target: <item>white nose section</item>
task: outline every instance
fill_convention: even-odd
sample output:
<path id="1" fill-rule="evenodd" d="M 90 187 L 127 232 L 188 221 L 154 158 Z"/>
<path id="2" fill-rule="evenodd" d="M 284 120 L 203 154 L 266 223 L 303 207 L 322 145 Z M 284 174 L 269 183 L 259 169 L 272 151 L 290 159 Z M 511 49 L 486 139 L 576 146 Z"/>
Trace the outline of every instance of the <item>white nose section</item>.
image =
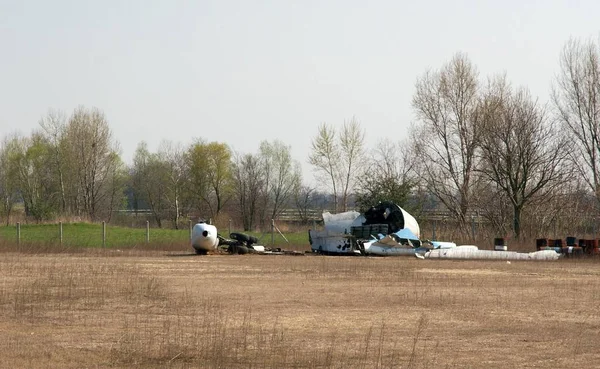
<path id="1" fill-rule="evenodd" d="M 192 244 L 193 248 L 197 250 L 210 251 L 216 249 L 218 245 L 217 230 L 215 226 L 203 223 L 199 223 L 194 226 L 192 232 Z"/>

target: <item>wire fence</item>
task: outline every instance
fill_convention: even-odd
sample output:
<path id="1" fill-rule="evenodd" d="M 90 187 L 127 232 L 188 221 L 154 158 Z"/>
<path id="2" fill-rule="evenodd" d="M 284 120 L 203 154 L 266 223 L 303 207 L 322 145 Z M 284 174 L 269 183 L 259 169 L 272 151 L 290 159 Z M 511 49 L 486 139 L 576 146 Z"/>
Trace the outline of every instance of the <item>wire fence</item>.
<path id="1" fill-rule="evenodd" d="M 193 227 L 196 222 L 189 220 L 186 228 L 174 229 L 151 228 L 150 221 L 145 221 L 145 227 L 139 228 L 112 226 L 106 222 L 96 223 L 67 223 L 61 222 L 50 224 L 23 224 L 18 222 L 13 226 L 6 226 L 0 227 L 0 237 L 8 241 L 15 241 L 19 245 L 25 242 L 40 242 L 51 244 L 98 247 L 106 247 L 162 243 L 160 244 L 170 243 L 189 244 L 193 236 Z M 290 243 L 287 237 L 278 227 L 275 220 L 271 220 L 270 228 L 262 233 L 259 238 L 264 244 L 280 242 Z M 226 227 L 222 227 L 220 234 L 227 238 L 234 231 L 231 219 Z M 206 222 L 212 224 L 210 219 Z M 224 235 L 225 230 L 229 233 Z M 257 232 L 247 232 L 253 234 Z"/>

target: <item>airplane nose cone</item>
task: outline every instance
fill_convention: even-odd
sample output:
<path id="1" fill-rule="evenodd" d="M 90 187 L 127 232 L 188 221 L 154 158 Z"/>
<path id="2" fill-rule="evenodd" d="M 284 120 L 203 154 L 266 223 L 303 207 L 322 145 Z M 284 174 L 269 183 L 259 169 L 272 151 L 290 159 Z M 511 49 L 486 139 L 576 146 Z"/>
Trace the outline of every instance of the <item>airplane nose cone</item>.
<path id="1" fill-rule="evenodd" d="M 194 226 L 192 233 L 191 241 L 192 245 L 196 251 L 210 251 L 215 249 L 218 245 L 217 230 L 215 226 L 209 225 L 203 223 L 199 223 Z"/>

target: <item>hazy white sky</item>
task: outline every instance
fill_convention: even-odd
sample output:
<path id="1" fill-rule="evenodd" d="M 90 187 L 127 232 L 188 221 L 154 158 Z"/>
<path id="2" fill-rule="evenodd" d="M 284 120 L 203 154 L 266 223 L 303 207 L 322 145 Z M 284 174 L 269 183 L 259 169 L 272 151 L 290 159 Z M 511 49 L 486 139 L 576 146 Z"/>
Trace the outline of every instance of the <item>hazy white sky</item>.
<path id="1" fill-rule="evenodd" d="M 278 139 L 292 146 L 293 156 L 303 164 L 306 182 L 314 181 L 307 160 L 311 139 L 322 121 L 340 126 L 354 116 L 367 130 L 367 141 L 372 148 L 381 138 L 403 139 L 415 116 L 410 105 L 416 79 L 429 68 L 438 68 L 459 51 L 467 53 L 483 75 L 505 72 L 514 85 L 527 85 L 543 102 L 547 100 L 551 82 L 558 71 L 558 56 L 568 38 L 596 39 L 600 34 L 600 1 L 507 0 L 503 1 L 281 1 L 71 0 L 0 0 L 0 137 L 16 131 L 29 135 L 49 108 L 61 109 L 70 114 L 77 105 L 100 108 L 106 113 L 126 163 L 130 163 L 137 144 L 144 139 L 154 151 L 163 139 L 188 145 L 194 137 L 229 143 L 238 152 L 256 152 L 260 141 Z"/>

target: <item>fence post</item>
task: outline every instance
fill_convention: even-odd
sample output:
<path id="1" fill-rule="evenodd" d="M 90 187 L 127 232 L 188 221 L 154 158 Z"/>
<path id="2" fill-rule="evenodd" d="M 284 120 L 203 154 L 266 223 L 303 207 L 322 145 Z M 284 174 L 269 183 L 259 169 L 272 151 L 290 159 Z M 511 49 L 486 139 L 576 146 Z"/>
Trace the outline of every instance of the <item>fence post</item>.
<path id="1" fill-rule="evenodd" d="M 146 243 L 148 244 L 150 241 L 150 231 L 149 222 L 147 219 L 146 224 Z"/>
<path id="2" fill-rule="evenodd" d="M 21 231 L 20 222 L 17 222 L 17 244 L 20 245 L 21 235 Z"/>
<path id="3" fill-rule="evenodd" d="M 233 220 L 229 219 L 229 227 L 228 229 L 230 235 L 231 233 L 231 231 L 232 221 Z"/>
<path id="4" fill-rule="evenodd" d="M 475 240 L 475 216 L 472 215 L 471 218 L 472 222 L 471 223 L 471 227 L 472 239 Z"/>
<path id="5" fill-rule="evenodd" d="M 104 248 L 106 245 L 106 223 L 104 220 L 102 223 L 102 247 Z"/>
<path id="6" fill-rule="evenodd" d="M 63 243 L 63 223 L 61 222 L 59 222 L 59 237 L 60 245 L 64 244 Z"/>
<path id="7" fill-rule="evenodd" d="M 435 240 L 436 240 L 436 222 L 437 222 L 434 218 L 433 223 L 433 230 L 432 239 Z"/>
<path id="8" fill-rule="evenodd" d="M 274 219 L 272 219 L 271 222 L 271 245 L 274 245 Z"/>
<path id="9" fill-rule="evenodd" d="M 192 225 L 192 221 L 190 218 L 189 223 L 189 238 L 191 242 L 192 239 L 192 231 L 193 227 Z"/>

